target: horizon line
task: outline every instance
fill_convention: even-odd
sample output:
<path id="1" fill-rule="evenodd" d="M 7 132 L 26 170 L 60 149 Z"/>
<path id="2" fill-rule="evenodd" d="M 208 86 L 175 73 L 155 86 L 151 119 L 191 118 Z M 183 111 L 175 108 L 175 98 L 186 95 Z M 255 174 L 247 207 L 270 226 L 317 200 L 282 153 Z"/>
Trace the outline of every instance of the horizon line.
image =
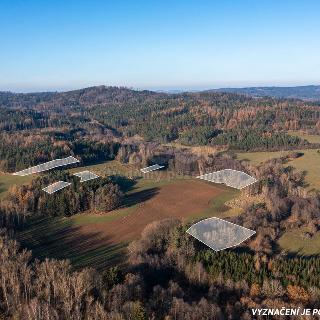
<path id="1" fill-rule="evenodd" d="M 260 88 L 286 88 L 309 87 L 315 87 L 320 86 L 320 80 L 318 83 L 298 84 L 280 84 L 252 85 L 247 85 L 205 86 L 154 86 L 150 87 L 146 86 L 137 87 L 133 86 L 119 85 L 114 85 L 100 84 L 84 86 L 65 87 L 45 89 L 14 89 L 0 89 L 0 93 L 25 94 L 48 93 L 60 93 L 69 92 L 86 89 L 98 87 L 115 88 L 122 88 L 137 91 L 168 92 L 166 93 L 183 92 L 198 92 L 212 90 L 235 89 Z"/>

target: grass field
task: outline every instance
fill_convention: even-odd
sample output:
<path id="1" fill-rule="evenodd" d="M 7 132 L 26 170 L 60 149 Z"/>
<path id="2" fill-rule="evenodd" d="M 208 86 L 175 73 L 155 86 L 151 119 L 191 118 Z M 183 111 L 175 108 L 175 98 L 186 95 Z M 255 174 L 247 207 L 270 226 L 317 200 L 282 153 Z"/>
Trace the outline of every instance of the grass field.
<path id="1" fill-rule="evenodd" d="M 274 158 L 278 158 L 287 154 L 288 154 L 288 151 L 278 151 L 268 152 L 262 151 L 264 152 L 239 152 L 235 155 L 237 155 L 237 159 L 242 160 L 247 160 L 251 162 L 252 164 L 257 165 L 258 165 L 266 161 Z"/>
<path id="2" fill-rule="evenodd" d="M 320 255 L 320 232 L 317 232 L 312 238 L 308 238 L 304 236 L 304 232 L 300 230 L 293 230 L 285 234 L 279 239 L 278 243 L 282 250 L 289 251 L 287 252 L 303 256 Z"/>
<path id="3" fill-rule="evenodd" d="M 69 170 L 72 174 L 73 173 L 85 170 L 89 170 L 101 176 L 114 175 L 118 174 L 127 175 L 139 175 L 139 170 L 135 169 L 132 167 L 128 165 L 124 165 L 119 162 L 115 160 L 113 161 L 109 161 L 98 164 L 79 167 L 76 167 Z"/>
<path id="4" fill-rule="evenodd" d="M 290 135 L 299 137 L 306 140 L 311 143 L 320 143 L 320 135 L 312 135 L 308 134 L 298 131 L 288 131 L 289 136 Z"/>
<path id="5" fill-rule="evenodd" d="M 34 178 L 31 176 L 26 176 L 22 177 L 9 174 L 0 173 L 0 198 L 3 198 L 10 187 L 10 186 L 17 185 L 21 185 L 29 183 Z"/>
<path id="6" fill-rule="evenodd" d="M 28 222 L 23 231 L 19 232 L 18 238 L 22 244 L 33 251 L 35 256 L 39 258 L 49 257 L 70 259 L 75 268 L 87 266 L 92 266 L 98 269 L 102 269 L 115 263 L 122 261 L 125 256 L 127 243 L 138 238 L 145 226 L 153 221 L 171 217 L 187 221 L 212 216 L 224 217 L 234 215 L 240 212 L 234 209 L 230 209 L 223 204 L 240 193 L 228 187 L 208 183 L 197 179 L 174 177 L 165 172 L 154 172 L 146 177 L 137 180 L 137 184 L 129 190 L 123 207 L 114 211 L 100 215 L 85 213 L 66 218 L 55 218 L 37 219 Z M 131 168 L 120 165 L 121 170 L 123 174 L 131 173 Z M 98 167 L 89 169 L 96 172 L 106 169 L 102 164 Z M 118 165 L 120 164 L 113 163 L 107 165 Z"/>
<path id="7" fill-rule="evenodd" d="M 289 161 L 288 164 L 292 166 L 299 171 L 305 171 L 306 175 L 305 180 L 308 185 L 308 190 L 316 189 L 320 189 L 320 153 L 317 152 L 317 149 L 306 149 L 302 150 L 296 150 L 303 153 L 303 156 Z M 276 158 L 285 155 L 289 153 L 289 151 L 278 151 L 274 152 L 257 152 L 241 153 L 237 153 L 237 158 L 241 160 L 248 160 L 254 164 L 257 165 L 269 159 Z"/>
<path id="8" fill-rule="evenodd" d="M 75 268 L 90 266 L 100 269 L 113 264 L 121 260 L 121 253 L 124 254 L 124 250 L 126 243 L 113 244 L 109 243 L 107 237 L 99 232 L 92 231 L 91 233 L 83 234 L 78 226 L 74 224 L 72 219 L 63 217 L 47 218 L 39 218 L 39 217 L 28 222 L 23 231 L 18 232 L 18 238 L 22 245 L 32 250 L 34 256 L 39 259 L 43 259 L 47 257 L 59 259 L 69 259 Z"/>

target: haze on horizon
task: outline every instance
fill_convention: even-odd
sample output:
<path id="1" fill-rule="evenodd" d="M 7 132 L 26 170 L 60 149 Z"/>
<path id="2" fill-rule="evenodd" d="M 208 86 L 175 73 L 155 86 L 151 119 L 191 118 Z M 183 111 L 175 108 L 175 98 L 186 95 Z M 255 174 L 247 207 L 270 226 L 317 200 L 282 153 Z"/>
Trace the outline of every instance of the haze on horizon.
<path id="1" fill-rule="evenodd" d="M 252 1 L 246 0 L 206 1 L 152 1 L 126 1 L 78 0 L 45 2 L 38 0 L 5 0 L 0 2 L 0 29 L 1 39 L 0 62 L 0 89 L 18 92 L 66 90 L 97 85 L 111 85 L 158 90 L 179 89 L 204 89 L 224 87 L 267 86 L 274 85 L 283 86 L 320 84 L 319 34 L 320 30 L 320 2 L 315 0 L 305 1 Z"/>

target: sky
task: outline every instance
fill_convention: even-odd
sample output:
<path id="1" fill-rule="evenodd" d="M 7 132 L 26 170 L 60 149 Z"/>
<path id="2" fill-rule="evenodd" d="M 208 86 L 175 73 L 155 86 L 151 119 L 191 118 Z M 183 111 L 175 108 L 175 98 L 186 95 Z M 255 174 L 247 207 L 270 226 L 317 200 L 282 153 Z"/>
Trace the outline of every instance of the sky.
<path id="1" fill-rule="evenodd" d="M 164 90 L 171 89 L 202 89 L 227 87 L 263 86 L 277 85 L 282 86 L 320 84 L 320 1 L 316 0 L 209 0 L 129 0 L 0 0 L 0 90 L 20 92 L 66 90 L 97 85 L 113 85 L 144 89 Z"/>

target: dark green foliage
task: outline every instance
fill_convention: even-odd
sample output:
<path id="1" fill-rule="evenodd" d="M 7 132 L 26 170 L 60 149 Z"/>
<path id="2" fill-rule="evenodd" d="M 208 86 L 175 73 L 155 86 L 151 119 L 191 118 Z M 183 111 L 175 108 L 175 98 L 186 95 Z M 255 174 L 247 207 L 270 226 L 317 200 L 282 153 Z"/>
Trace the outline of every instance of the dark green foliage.
<path id="1" fill-rule="evenodd" d="M 104 286 L 108 289 L 110 289 L 117 284 L 118 284 L 124 280 L 124 276 L 122 270 L 117 266 L 109 268 L 103 273 L 103 282 Z"/>
<path id="2" fill-rule="evenodd" d="M 306 287 L 320 287 L 320 257 L 312 257 L 308 258 L 299 257 L 301 258 L 283 259 L 278 259 L 273 262 L 272 268 L 275 274 L 282 278 L 281 279 L 284 285 L 295 284 L 300 285 Z"/>
<path id="3" fill-rule="evenodd" d="M 0 163 L 0 170 L 8 172 L 12 172 L 21 170 L 26 168 L 32 166 L 57 158 L 65 157 L 70 155 L 69 151 L 65 150 L 60 146 L 53 146 L 49 141 L 33 143 L 25 147 L 20 145 L 18 145 L 14 142 L 10 143 L 4 140 L 0 140 L 0 159 L 2 160 Z"/>
<path id="4" fill-rule="evenodd" d="M 49 138 L 44 141 L 40 141 L 31 142 L 25 146 L 19 144 L 14 141 L 11 144 L 11 141 L 0 140 L 0 170 L 7 172 L 13 172 L 17 171 L 58 158 L 62 158 L 72 155 L 77 157 L 86 165 L 105 161 L 114 159 L 120 144 L 111 142 L 109 143 L 100 143 L 92 141 L 80 140 L 76 140 L 73 144 L 65 143 L 53 145 Z"/>
<path id="5" fill-rule="evenodd" d="M 212 128 L 208 127 L 203 127 L 199 127 L 191 128 L 190 130 L 183 132 L 180 138 L 181 143 L 185 144 L 186 145 L 205 145 L 209 143 L 213 137 L 217 136 L 222 131 L 218 130 L 213 130 Z"/>
<path id="6" fill-rule="evenodd" d="M 277 132 L 269 134 L 265 132 L 257 130 L 232 130 L 232 131 L 221 134 L 211 140 L 211 144 L 218 145 L 229 145 L 231 149 L 240 150 L 274 150 L 280 148 L 288 149 L 289 148 L 303 146 L 309 144 L 305 141 L 296 136 L 291 136 L 286 134 L 282 132 Z"/>
<path id="7" fill-rule="evenodd" d="M 230 251 L 213 252 L 212 250 L 202 250 L 197 254 L 196 259 L 197 261 L 201 261 L 207 269 L 210 274 L 216 278 L 221 275 L 226 279 L 232 279 L 236 281 L 246 280 L 249 284 L 258 283 L 262 284 L 264 275 L 267 275 L 267 270 L 265 265 L 261 266 L 260 270 L 255 270 L 254 258 L 253 255 L 247 254 L 238 254 L 234 252 Z"/>
<path id="8" fill-rule="evenodd" d="M 267 263 L 259 263 L 258 269 L 256 266 L 256 262 L 252 254 L 242 253 L 238 253 L 231 251 L 214 252 L 211 250 L 204 250 L 200 250 L 195 259 L 202 262 L 210 274 L 215 278 L 221 275 L 226 279 L 231 279 L 235 281 L 245 280 L 249 284 L 257 283 L 262 285 L 265 280 L 278 279 L 285 286 L 290 285 L 299 285 L 305 287 L 320 287 L 320 258 L 298 258 L 290 259 L 280 258 L 273 261 L 269 269 Z"/>
<path id="9" fill-rule="evenodd" d="M 124 193 L 125 193 L 131 190 L 137 182 L 138 181 L 134 180 L 122 175 L 112 175 L 107 177 L 109 178 L 111 182 L 119 186 L 120 190 Z"/>
<path id="10" fill-rule="evenodd" d="M 48 126 L 48 118 L 41 113 L 33 110 L 12 110 L 8 108 L 0 108 L 0 131 L 10 131 L 23 130 L 35 128 L 42 128 Z"/>
<path id="11" fill-rule="evenodd" d="M 115 143 L 101 143 L 82 140 L 84 141 L 75 141 L 72 146 L 72 150 L 75 155 L 80 157 L 84 165 L 86 165 L 109 160 L 113 160 L 119 148 L 119 144 Z"/>
<path id="12" fill-rule="evenodd" d="M 306 287 L 320 287 L 320 257 L 302 258 L 279 258 L 262 261 L 256 256 L 251 253 L 242 253 L 236 250 L 227 250 L 215 252 L 210 249 L 190 236 L 185 233 L 187 226 L 183 226 L 179 225 L 174 232 L 171 241 L 180 252 L 188 253 L 186 248 L 195 247 L 193 253 L 187 257 L 189 261 L 197 262 L 201 262 L 211 276 L 216 279 L 222 276 L 224 280 L 231 279 L 236 282 L 244 280 L 250 285 L 254 283 L 262 285 L 264 281 L 275 279 L 279 280 L 285 288 L 288 284 Z"/>

